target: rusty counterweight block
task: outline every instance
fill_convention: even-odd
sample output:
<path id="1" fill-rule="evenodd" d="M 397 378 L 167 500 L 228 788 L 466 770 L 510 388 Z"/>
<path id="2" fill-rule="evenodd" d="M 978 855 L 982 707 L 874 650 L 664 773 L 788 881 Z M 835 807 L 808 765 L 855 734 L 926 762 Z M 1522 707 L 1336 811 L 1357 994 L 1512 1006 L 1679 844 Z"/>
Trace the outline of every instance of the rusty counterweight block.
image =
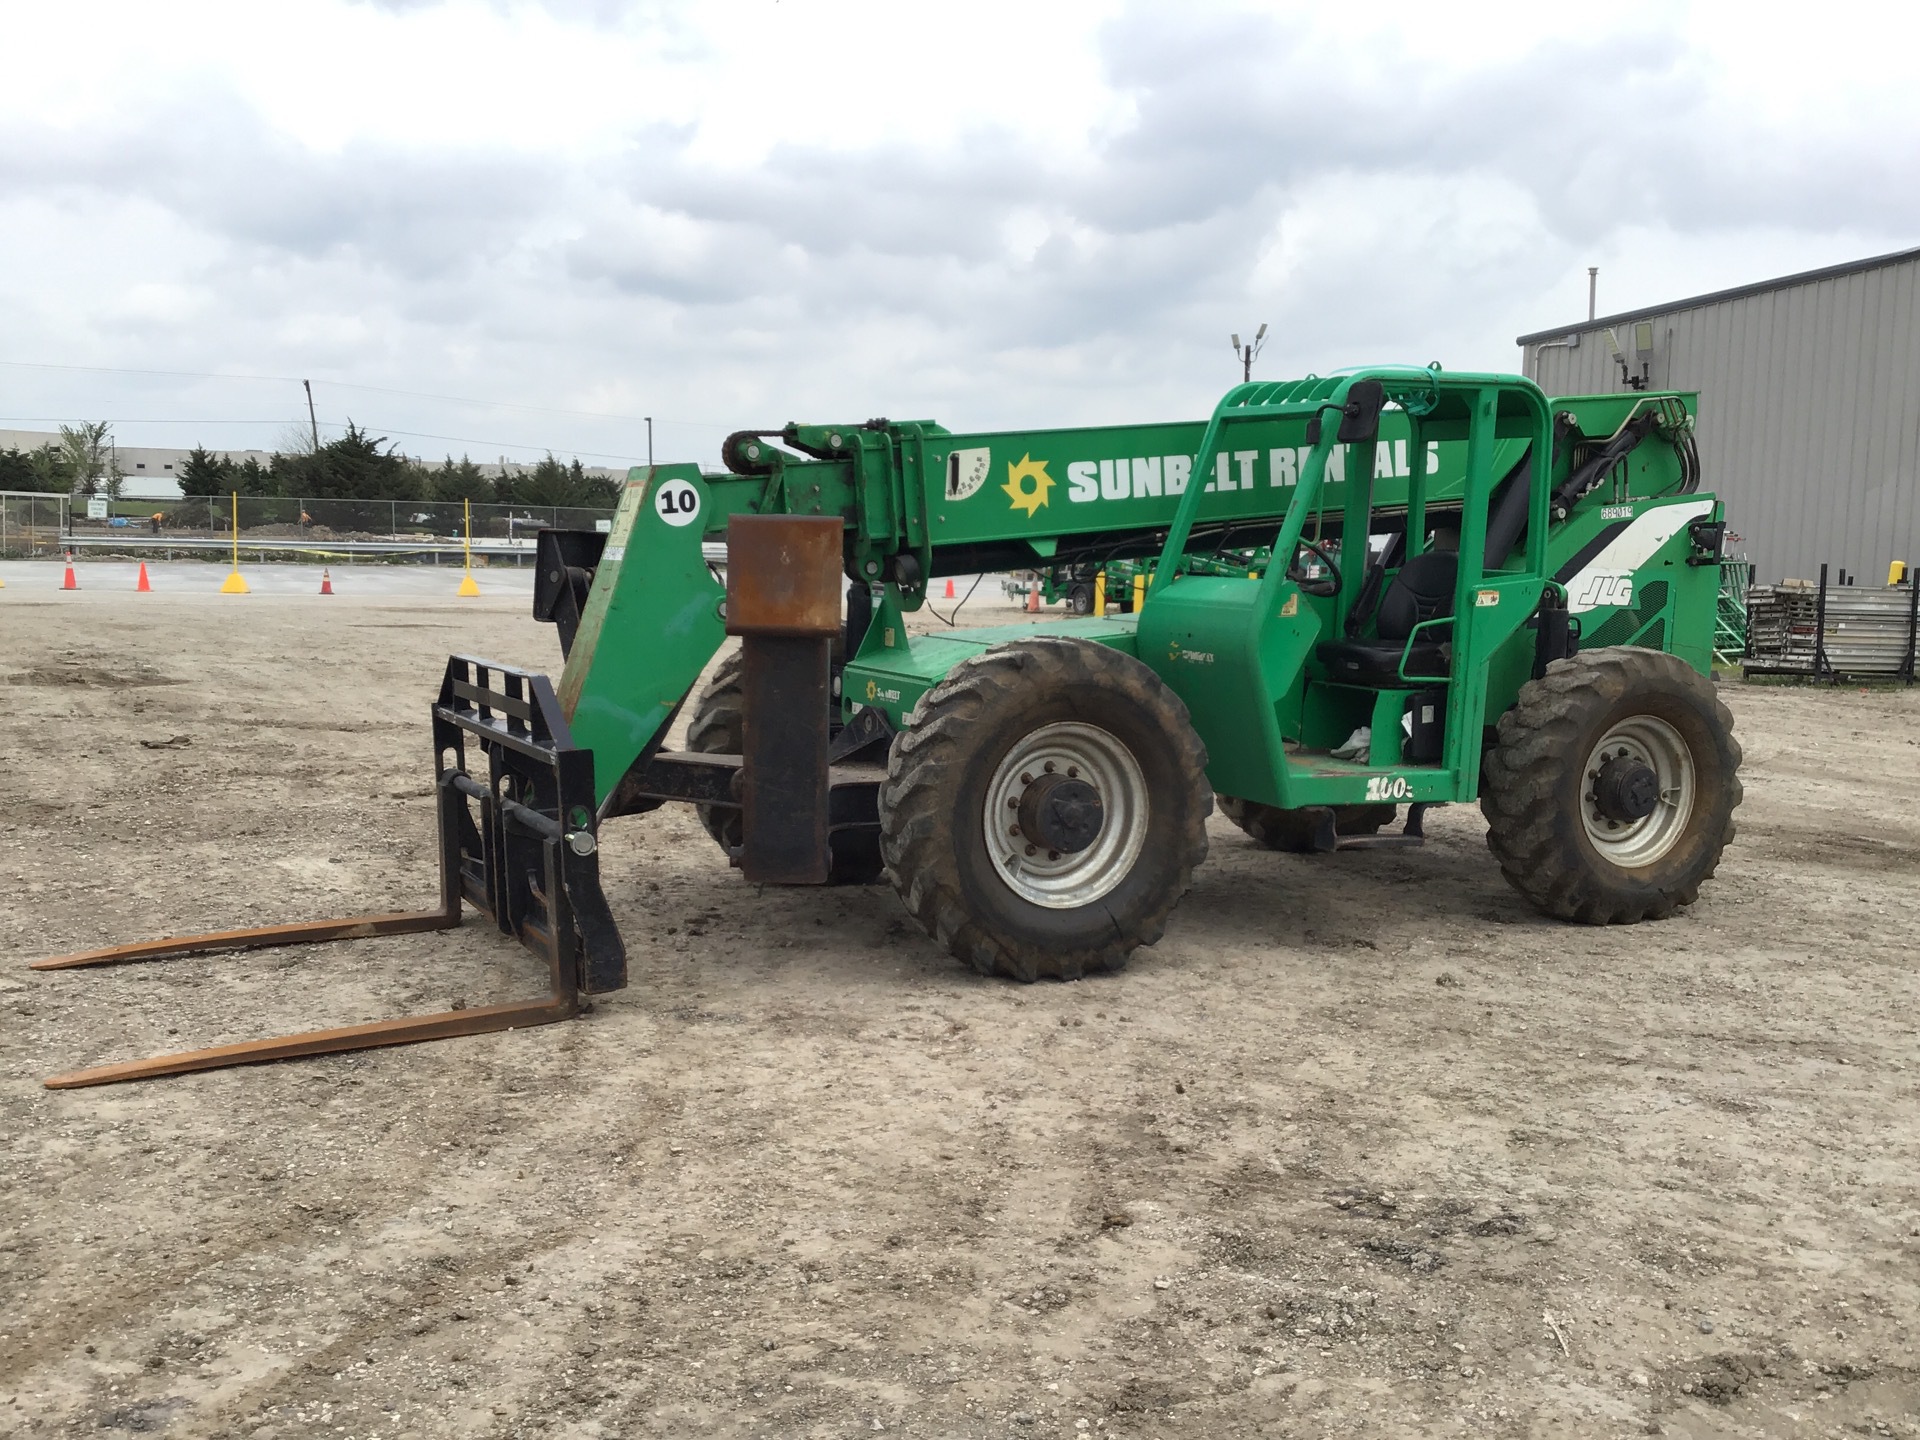
<path id="1" fill-rule="evenodd" d="M 728 525 L 726 630 L 743 639 L 742 845 L 738 860 L 745 878 L 755 883 L 822 884 L 829 875 L 829 742 L 831 643 L 841 629 L 840 586 L 844 524 L 838 516 L 734 515 Z"/>

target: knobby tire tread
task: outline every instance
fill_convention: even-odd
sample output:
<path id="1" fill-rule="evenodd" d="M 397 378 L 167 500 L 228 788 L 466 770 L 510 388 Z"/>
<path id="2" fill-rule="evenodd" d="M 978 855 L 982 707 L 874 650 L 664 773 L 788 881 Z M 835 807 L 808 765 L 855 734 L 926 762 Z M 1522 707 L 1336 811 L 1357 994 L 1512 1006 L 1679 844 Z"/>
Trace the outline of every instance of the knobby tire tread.
<path id="1" fill-rule="evenodd" d="M 1205 747 L 1193 730 L 1185 705 L 1145 664 L 1111 648 L 1062 636 L 1039 636 L 994 647 L 961 663 L 923 696 L 891 748 L 880 800 L 882 854 L 897 893 L 929 936 L 980 973 L 1030 982 L 1043 978 L 1067 980 L 1119 969 L 1135 948 L 1155 944 L 1207 849 L 1205 820 L 1212 808 Z M 1038 944 L 969 909 L 953 817 L 982 798 L 968 791 L 967 768 L 979 768 L 982 724 L 1070 693 L 1088 693 L 1106 689 L 1116 706 L 1133 705 L 1164 735 L 1166 762 L 1176 776 L 1178 793 L 1149 795 L 1155 830 L 1123 888 L 1150 863 L 1164 871 L 1159 880 L 1149 879 L 1150 904 L 1123 920 L 1114 914 L 1112 894 L 1102 899 L 1106 928 L 1066 944 Z M 1102 725 L 1098 713 L 1083 720 Z"/>
<path id="2" fill-rule="evenodd" d="M 1498 742 L 1484 755 L 1481 807 L 1488 824 L 1487 842 L 1509 883 L 1541 911 L 1557 918 L 1598 925 L 1663 919 L 1695 901 L 1737 832 L 1733 814 L 1744 797 L 1738 769 L 1742 757 L 1730 712 L 1706 678 L 1673 654 L 1633 647 L 1605 647 L 1553 662 L 1546 675 L 1523 686 L 1516 703 L 1498 722 Z M 1606 728 L 1640 705 L 1691 705 L 1714 750 L 1705 756 L 1691 744 L 1696 772 L 1695 816 L 1675 850 L 1640 874 L 1613 866 L 1588 843 L 1579 811 L 1580 768 Z"/>

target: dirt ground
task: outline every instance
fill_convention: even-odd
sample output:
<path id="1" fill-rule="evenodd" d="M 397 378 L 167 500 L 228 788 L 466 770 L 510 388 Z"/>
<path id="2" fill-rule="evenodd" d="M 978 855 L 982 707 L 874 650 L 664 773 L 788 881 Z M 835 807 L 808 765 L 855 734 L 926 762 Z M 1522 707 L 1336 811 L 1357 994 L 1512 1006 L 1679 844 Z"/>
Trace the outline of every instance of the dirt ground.
<path id="1" fill-rule="evenodd" d="M 1298 858 L 1262 852 L 1216 816 L 1212 853 L 1164 940 L 1115 978 L 1028 988 L 973 977 L 921 935 L 889 889 L 756 891 L 731 872 L 686 809 L 610 823 L 602 871 L 631 952 L 632 986 L 566 1026 L 100 1089 L 46 1092 L 44 1075 L 153 1052 L 538 993 L 531 957 L 484 929 L 88 972 L 29 974 L 29 958 L 161 934 L 425 905 L 434 891 L 426 705 L 449 650 L 558 669 L 553 632 L 526 619 L 524 596 L 214 596 L 57 593 L 8 581 L 0 618 L 0 1434 L 278 1437 L 735 1436 L 1920 1436 L 1920 986 L 1920 692 L 1725 687 L 1747 754 L 1739 839 L 1697 907 L 1665 924 L 1597 931 L 1541 921 L 1501 881 L 1470 806 L 1434 812 L 1425 850 Z"/>

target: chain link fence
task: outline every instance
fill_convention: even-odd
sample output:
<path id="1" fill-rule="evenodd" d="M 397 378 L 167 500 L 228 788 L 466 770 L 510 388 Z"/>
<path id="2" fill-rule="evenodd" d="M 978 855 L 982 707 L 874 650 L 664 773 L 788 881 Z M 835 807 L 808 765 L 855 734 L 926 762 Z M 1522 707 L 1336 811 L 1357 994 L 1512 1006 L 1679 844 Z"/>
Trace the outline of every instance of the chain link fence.
<path id="1" fill-rule="evenodd" d="M 69 497 L 59 494 L 0 491 L 0 559 L 16 559 L 57 555 L 62 548 L 67 534 Z"/>
<path id="2" fill-rule="evenodd" d="M 101 514 L 89 515 L 87 503 L 59 495 L 0 492 L 0 556 L 19 558 L 54 555 L 71 546 L 97 548 L 123 542 L 136 549 L 172 541 L 190 549 L 233 538 L 236 512 L 231 496 L 115 501 Z M 239 544 L 320 553 L 335 545 L 389 549 L 459 546 L 467 534 L 468 508 L 458 502 L 327 499 L 311 497 L 240 496 L 237 507 Z M 536 532 L 543 528 L 591 530 L 609 528 L 614 511 L 609 507 L 564 507 L 515 504 L 472 504 L 470 534 L 475 545 L 494 552 L 533 548 Z"/>

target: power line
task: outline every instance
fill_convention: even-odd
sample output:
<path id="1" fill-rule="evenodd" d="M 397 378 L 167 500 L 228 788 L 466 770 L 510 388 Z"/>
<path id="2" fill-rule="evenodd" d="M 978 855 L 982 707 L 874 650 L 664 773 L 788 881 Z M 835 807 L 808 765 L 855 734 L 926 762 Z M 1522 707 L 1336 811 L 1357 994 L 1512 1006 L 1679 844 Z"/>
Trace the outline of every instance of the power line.
<path id="1" fill-rule="evenodd" d="M 621 421 L 639 424 L 647 417 L 609 412 L 597 412 L 464 397 L 325 379 L 322 383 L 335 388 L 477 406 Z M 156 376 L 174 378 L 205 378 L 299 385 L 304 383 L 303 377 L 298 377 L 232 372 L 200 372 L 130 367 L 115 367 L 7 360 L 0 360 L 0 366 L 74 372 Z M 659 422 L 704 426 L 710 422 L 693 421 Z"/>
<path id="2" fill-rule="evenodd" d="M 371 431 L 380 431 L 390 435 L 400 435 L 412 438 L 428 438 L 456 443 L 527 450 L 539 450 L 556 454 L 556 447 L 520 442 L 512 442 L 435 434 L 426 432 L 414 432 L 370 423 L 362 428 Z M 557 447 L 561 453 L 592 458 L 617 460 L 632 464 L 645 463 L 631 455 L 581 450 L 570 447 Z"/>
<path id="3" fill-rule="evenodd" d="M 363 430 L 408 437 L 433 439 L 447 442 L 501 449 L 523 450 L 619 461 L 630 464 L 644 463 L 638 456 L 615 452 L 596 452 L 563 445 L 455 436 L 429 432 L 415 432 L 374 423 L 360 426 Z M 283 417 L 278 419 L 248 420 L 115 419 L 111 422 L 117 425 L 290 425 L 298 422 Z M 0 424 L 72 424 L 72 417 L 0 417 Z M 344 431 L 345 424 L 329 421 L 329 428 Z"/>

